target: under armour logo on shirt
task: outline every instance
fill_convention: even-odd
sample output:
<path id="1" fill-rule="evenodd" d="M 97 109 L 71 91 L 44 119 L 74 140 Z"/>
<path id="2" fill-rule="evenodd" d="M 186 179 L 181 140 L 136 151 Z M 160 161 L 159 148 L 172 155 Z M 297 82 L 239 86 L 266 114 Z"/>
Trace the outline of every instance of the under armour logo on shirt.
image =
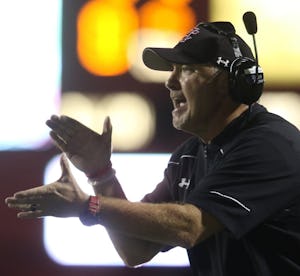
<path id="1" fill-rule="evenodd" d="M 181 178 L 181 182 L 177 185 L 181 188 L 183 188 L 188 189 L 188 188 L 190 184 L 190 181 L 192 180 L 185 178 Z"/>

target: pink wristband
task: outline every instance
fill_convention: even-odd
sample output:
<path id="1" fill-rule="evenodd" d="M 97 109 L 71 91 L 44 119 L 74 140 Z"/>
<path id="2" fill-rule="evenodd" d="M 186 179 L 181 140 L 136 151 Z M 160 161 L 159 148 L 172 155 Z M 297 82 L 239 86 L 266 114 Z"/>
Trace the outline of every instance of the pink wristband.
<path id="1" fill-rule="evenodd" d="M 98 196 L 90 196 L 88 202 L 88 204 L 86 208 L 83 212 L 79 217 L 79 218 L 83 225 L 90 226 L 94 225 L 99 224 L 99 218 L 98 216 L 101 208 L 101 204 L 100 197 Z"/>
<path id="2" fill-rule="evenodd" d="M 98 212 L 99 214 L 100 208 L 101 206 L 99 197 L 97 196 L 90 196 L 89 201 L 88 207 L 88 211 L 93 215 L 96 216 Z"/>
<path id="3" fill-rule="evenodd" d="M 112 169 L 112 164 L 110 160 L 106 167 L 100 169 L 92 173 L 86 173 L 86 176 L 90 179 L 96 179 L 101 178 L 105 175 Z"/>

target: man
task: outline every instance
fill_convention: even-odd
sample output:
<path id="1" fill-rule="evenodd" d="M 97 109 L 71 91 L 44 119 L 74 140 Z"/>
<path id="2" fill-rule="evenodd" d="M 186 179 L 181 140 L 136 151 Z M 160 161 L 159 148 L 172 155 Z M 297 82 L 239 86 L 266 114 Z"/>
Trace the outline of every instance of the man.
<path id="1" fill-rule="evenodd" d="M 280 117 L 270 113 L 263 107 L 256 103 L 262 91 L 263 77 L 261 69 L 256 63 L 249 47 L 236 33 L 230 22 L 217 22 L 199 24 L 172 49 L 146 48 L 143 54 L 144 63 L 152 69 L 172 71 L 166 83 L 174 108 L 172 112 L 174 128 L 193 134 L 191 138 L 175 150 L 165 171 L 165 177 L 152 193 L 145 196 L 141 202 L 129 202 L 126 197 L 116 177 L 110 161 L 112 128 L 109 118 L 105 119 L 102 135 L 98 134 L 67 116 L 53 116 L 46 123 L 52 130 L 50 134 L 53 140 L 75 166 L 86 174 L 94 188 L 95 196 L 89 196 L 80 189 L 70 172 L 65 155 L 61 158 L 62 175 L 59 180 L 48 185 L 20 192 L 5 200 L 8 206 L 20 210 L 18 218 L 32 218 L 44 216 L 79 217 L 85 225 L 101 224 L 106 228 L 117 251 L 127 265 L 134 266 L 147 262 L 160 251 L 166 251 L 178 245 L 187 249 L 192 270 L 194 275 L 234 276 L 261 275 L 300 275 L 300 171 L 300 132 L 292 125 Z"/>

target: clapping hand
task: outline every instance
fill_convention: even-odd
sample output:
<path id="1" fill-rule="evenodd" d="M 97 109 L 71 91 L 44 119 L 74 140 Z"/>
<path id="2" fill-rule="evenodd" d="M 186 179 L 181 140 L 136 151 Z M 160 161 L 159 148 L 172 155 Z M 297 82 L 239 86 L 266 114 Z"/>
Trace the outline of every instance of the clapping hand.
<path id="1" fill-rule="evenodd" d="M 57 147 L 62 151 L 66 153 L 69 159 L 73 164 L 76 167 L 80 170 L 89 175 L 108 166 L 110 162 L 111 152 L 111 142 L 112 126 L 109 117 L 106 118 L 103 125 L 103 131 L 101 135 L 97 133 L 75 120 L 67 116 L 60 116 L 53 115 L 46 123 L 52 130 L 49 134 Z"/>
<path id="2" fill-rule="evenodd" d="M 84 211 L 85 205 L 88 202 L 89 196 L 82 191 L 70 171 L 69 165 L 66 157 L 63 153 L 60 163 L 61 163 L 62 175 L 57 181 L 50 184 L 18 192 L 12 197 L 8 197 L 5 201 L 9 208 L 16 209 L 20 211 L 17 216 L 20 218 L 35 218 L 47 216 L 64 217 L 79 217 L 80 213 Z"/>

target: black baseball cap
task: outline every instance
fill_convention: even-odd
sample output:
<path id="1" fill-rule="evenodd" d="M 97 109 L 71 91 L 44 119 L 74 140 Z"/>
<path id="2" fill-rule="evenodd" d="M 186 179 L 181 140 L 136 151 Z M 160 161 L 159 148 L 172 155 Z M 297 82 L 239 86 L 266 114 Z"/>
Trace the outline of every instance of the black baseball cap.
<path id="1" fill-rule="evenodd" d="M 252 52 L 250 48 L 241 37 L 237 35 L 234 26 L 229 22 L 212 22 L 210 23 L 202 22 L 197 25 L 176 45 L 172 48 L 157 48 L 149 47 L 144 49 L 142 57 L 145 65 L 151 69 L 163 71 L 172 71 L 172 64 L 205 64 L 207 63 L 215 65 L 229 71 L 231 65 L 234 60 L 240 57 L 248 58 L 254 60 Z"/>

